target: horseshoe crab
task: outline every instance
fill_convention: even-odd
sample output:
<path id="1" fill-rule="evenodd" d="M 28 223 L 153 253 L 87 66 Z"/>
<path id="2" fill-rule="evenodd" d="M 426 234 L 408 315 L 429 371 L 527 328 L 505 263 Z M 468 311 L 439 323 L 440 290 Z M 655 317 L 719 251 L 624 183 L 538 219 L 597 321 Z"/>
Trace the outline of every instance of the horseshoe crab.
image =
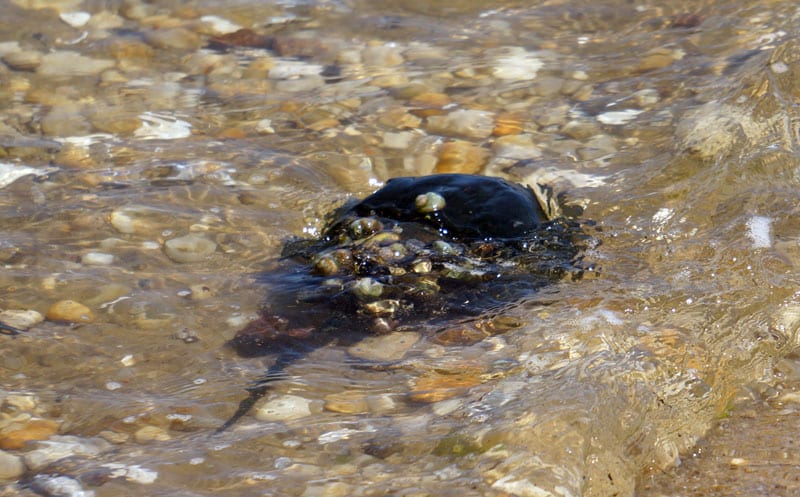
<path id="1" fill-rule="evenodd" d="M 260 317 L 238 332 L 228 344 L 242 356 L 275 355 L 275 362 L 249 392 L 234 415 L 217 430 L 222 431 L 234 424 L 268 391 L 269 383 L 284 377 L 286 366 L 315 348 L 334 343 L 348 346 L 370 335 L 411 328 L 421 323 L 434 324 L 458 316 L 474 316 L 510 304 L 569 274 L 578 278 L 582 272 L 579 262 L 581 231 L 577 222 L 562 216 L 549 188 L 537 185 L 535 190 L 499 178 L 458 174 L 390 179 L 385 186 L 363 200 L 352 202 L 333 212 L 320 238 L 290 241 L 285 246 L 279 268 L 258 277 L 273 292 L 263 306 Z"/>

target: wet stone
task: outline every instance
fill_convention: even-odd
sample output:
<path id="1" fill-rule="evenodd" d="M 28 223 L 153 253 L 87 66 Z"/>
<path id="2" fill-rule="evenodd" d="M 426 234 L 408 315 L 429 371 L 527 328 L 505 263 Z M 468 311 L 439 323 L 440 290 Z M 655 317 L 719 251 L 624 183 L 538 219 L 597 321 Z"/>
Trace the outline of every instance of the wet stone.
<path id="1" fill-rule="evenodd" d="M 495 121 L 492 113 L 486 111 L 472 110 L 458 110 L 442 116 L 432 116 L 428 118 L 428 123 L 427 128 L 430 133 L 441 134 L 447 136 L 460 136 L 468 138 L 484 139 L 490 137 L 495 127 Z"/>
<path id="2" fill-rule="evenodd" d="M 144 426 L 136 431 L 134 434 L 134 438 L 137 443 L 145 443 L 167 441 L 171 439 L 171 437 L 167 431 L 162 428 L 155 426 Z"/>
<path id="3" fill-rule="evenodd" d="M 53 436 L 49 440 L 38 442 L 36 449 L 26 452 L 23 456 L 27 467 L 32 470 L 37 471 L 56 461 L 73 456 L 92 457 L 96 456 L 106 451 L 111 448 L 111 444 L 100 438 L 84 438 L 73 436 Z"/>
<path id="4" fill-rule="evenodd" d="M 46 475 L 37 475 L 33 477 L 30 485 L 38 494 L 50 497 L 60 497 L 64 496 L 73 497 L 95 497 L 95 491 L 85 490 L 78 480 L 66 476 Z"/>
<path id="5" fill-rule="evenodd" d="M 261 421 L 286 421 L 303 418 L 311 415 L 311 401 L 302 397 L 291 395 L 284 395 L 264 402 L 261 406 L 256 408 L 255 417 Z"/>
<path id="6" fill-rule="evenodd" d="M 199 234 L 192 233 L 182 237 L 174 238 L 164 243 L 164 253 L 174 262 L 187 263 L 199 262 L 207 258 L 216 251 L 217 247 L 216 243 Z"/>
<path id="7" fill-rule="evenodd" d="M 71 300 L 61 300 L 51 305 L 45 316 L 48 320 L 75 323 L 92 323 L 95 319 L 94 313 L 86 306 L 79 302 Z"/>
<path id="8" fill-rule="evenodd" d="M 362 340 L 358 343 L 348 348 L 348 352 L 351 356 L 368 361 L 395 361 L 403 358 L 408 350 L 420 339 L 420 334 L 412 332 L 399 332 L 381 336 L 369 337 Z"/>
<path id="9" fill-rule="evenodd" d="M 0 311 L 0 322 L 12 327 L 23 330 L 26 330 L 44 321 L 44 317 L 38 312 L 34 310 L 22 310 L 8 309 L 6 310 Z"/>
<path id="10" fill-rule="evenodd" d="M 25 447 L 27 443 L 46 439 L 58 432 L 58 423 L 51 420 L 33 418 L 21 423 L 15 423 L 8 427 L 3 428 L 0 432 L 0 449 L 20 449 Z"/>
<path id="11" fill-rule="evenodd" d="M 0 449 L 0 480 L 12 480 L 21 476 L 25 472 L 25 467 L 21 457 L 4 451 Z"/>
<path id="12" fill-rule="evenodd" d="M 101 59 L 96 59 L 85 56 L 77 52 L 69 51 L 57 51 L 43 55 L 36 72 L 44 76 L 61 77 L 87 76 L 99 74 L 101 72 L 114 66 L 115 62 L 113 60 Z"/>

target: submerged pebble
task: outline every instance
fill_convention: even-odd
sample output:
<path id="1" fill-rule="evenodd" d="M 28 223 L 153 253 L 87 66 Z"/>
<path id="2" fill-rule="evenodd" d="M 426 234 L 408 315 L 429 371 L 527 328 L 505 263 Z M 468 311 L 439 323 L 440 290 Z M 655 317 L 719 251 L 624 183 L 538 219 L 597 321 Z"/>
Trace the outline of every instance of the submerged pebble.
<path id="1" fill-rule="evenodd" d="M 84 489 L 79 481 L 67 476 L 60 476 L 43 474 L 34 476 L 31 482 L 31 488 L 40 494 L 49 497 L 93 497 L 96 495 L 94 491 Z"/>
<path id="2" fill-rule="evenodd" d="M 30 442 L 45 440 L 57 433 L 59 424 L 55 421 L 44 419 L 33 418 L 21 423 L 15 423 L 8 427 L 3 428 L 0 432 L 0 449 L 22 449 Z"/>
<path id="3" fill-rule="evenodd" d="M 291 395 L 282 395 L 282 396 L 268 400 L 256 408 L 255 417 L 261 421 L 286 421 L 303 418 L 311 415 L 311 401 L 302 397 Z"/>
<path id="4" fill-rule="evenodd" d="M 95 316 L 91 309 L 79 302 L 71 300 L 61 300 L 51 305 L 45 315 L 48 320 L 75 323 L 89 323 L 94 322 Z"/>
<path id="5" fill-rule="evenodd" d="M 164 245 L 164 252 L 171 260 L 181 263 L 186 263 L 199 262 L 207 258 L 216 251 L 217 245 L 216 243 L 201 235 L 193 233 L 166 241 Z"/>
<path id="6" fill-rule="evenodd" d="M 12 480 L 21 476 L 25 472 L 25 467 L 22 458 L 16 455 L 0 450 L 0 480 Z"/>
<path id="7" fill-rule="evenodd" d="M 26 330 L 44 321 L 44 317 L 38 312 L 34 310 L 22 310 L 8 309 L 6 310 L 0 311 L 0 322 L 15 328 L 23 330 Z"/>
<path id="8" fill-rule="evenodd" d="M 26 452 L 23 456 L 27 467 L 34 471 L 38 471 L 53 462 L 73 456 L 93 457 L 106 451 L 111 447 L 110 443 L 100 438 L 85 438 L 74 436 L 61 435 L 63 436 L 52 436 L 49 440 L 38 442 L 36 449 Z"/>

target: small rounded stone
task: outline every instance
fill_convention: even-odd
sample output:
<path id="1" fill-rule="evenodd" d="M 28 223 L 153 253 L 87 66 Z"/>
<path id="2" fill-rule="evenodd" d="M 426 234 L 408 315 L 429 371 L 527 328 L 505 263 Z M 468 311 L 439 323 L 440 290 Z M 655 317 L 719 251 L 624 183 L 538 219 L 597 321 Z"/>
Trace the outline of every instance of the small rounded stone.
<path id="1" fill-rule="evenodd" d="M 291 395 L 283 395 L 283 396 L 272 399 L 264 403 L 256 409 L 255 416 L 259 421 L 285 421 L 303 418 L 311 415 L 311 411 L 310 407 L 311 401 L 302 397 Z"/>
<path id="2" fill-rule="evenodd" d="M 4 451 L 0 450 L 0 480 L 13 480 L 19 478 L 25 471 L 25 467 L 22 458 Z"/>
<path id="3" fill-rule="evenodd" d="M 139 443 L 145 443 L 157 441 L 167 441 L 171 439 L 171 437 L 167 431 L 157 426 L 145 426 L 134 432 L 134 439 Z"/>
<path id="4" fill-rule="evenodd" d="M 435 192 L 427 192 L 427 193 L 418 195 L 415 200 L 415 205 L 419 213 L 430 213 L 439 211 L 444 209 L 446 205 L 445 199 L 439 194 Z"/>
<path id="5" fill-rule="evenodd" d="M 75 323 L 92 323 L 96 318 L 90 308 L 79 302 L 71 300 L 61 300 L 51 305 L 45 316 L 49 321 L 59 321 Z"/>
<path id="6" fill-rule="evenodd" d="M 36 419 L 35 418 L 27 421 L 24 425 L 19 428 L 0 434 L 0 449 L 22 449 L 28 442 L 48 439 L 48 438 L 58 432 L 58 425 L 55 421 L 43 419 Z"/>
<path id="7" fill-rule="evenodd" d="M 172 260 L 179 263 L 185 263 L 200 262 L 208 257 L 216 251 L 217 245 L 215 242 L 195 233 L 192 233 L 187 235 L 169 240 L 164 245 L 164 253 Z"/>

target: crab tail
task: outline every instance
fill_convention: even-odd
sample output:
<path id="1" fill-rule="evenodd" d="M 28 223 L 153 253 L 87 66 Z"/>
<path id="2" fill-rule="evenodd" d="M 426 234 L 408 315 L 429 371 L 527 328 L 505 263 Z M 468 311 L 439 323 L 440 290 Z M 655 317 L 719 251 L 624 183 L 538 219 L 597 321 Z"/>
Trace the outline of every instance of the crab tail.
<path id="1" fill-rule="evenodd" d="M 267 394 L 273 382 L 287 378 L 288 376 L 285 370 L 288 365 L 297 359 L 297 352 L 286 352 L 280 354 L 273 365 L 268 368 L 264 375 L 247 388 L 248 396 L 241 401 L 235 413 L 223 424 L 215 430 L 215 434 L 221 433 L 231 427 L 249 412 L 257 402 Z"/>

